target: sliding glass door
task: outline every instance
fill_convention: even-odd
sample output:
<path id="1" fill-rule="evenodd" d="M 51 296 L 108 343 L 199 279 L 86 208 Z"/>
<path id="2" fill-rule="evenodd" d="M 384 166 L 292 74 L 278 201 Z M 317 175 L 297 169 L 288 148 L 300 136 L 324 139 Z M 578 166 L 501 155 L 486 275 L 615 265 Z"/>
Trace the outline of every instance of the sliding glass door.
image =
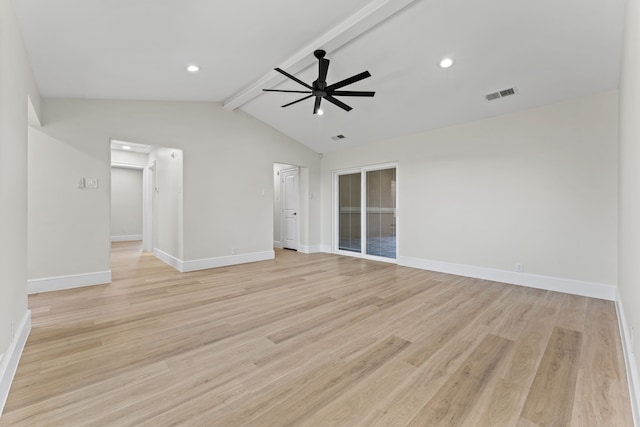
<path id="1" fill-rule="evenodd" d="M 364 256 L 370 258 L 388 260 L 396 260 L 397 230 L 397 193 L 396 165 L 383 166 L 360 168 L 356 170 L 341 171 L 335 172 L 335 186 L 337 212 L 335 214 L 335 250 L 339 253 Z"/>

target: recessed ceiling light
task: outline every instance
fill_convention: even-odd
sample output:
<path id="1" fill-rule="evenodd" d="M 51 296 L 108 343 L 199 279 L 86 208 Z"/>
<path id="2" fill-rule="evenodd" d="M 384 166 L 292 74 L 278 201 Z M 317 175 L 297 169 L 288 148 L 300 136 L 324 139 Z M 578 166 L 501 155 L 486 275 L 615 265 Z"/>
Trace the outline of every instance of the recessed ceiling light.
<path id="1" fill-rule="evenodd" d="M 193 64 L 186 66 L 187 71 L 192 72 L 190 73 L 195 73 L 199 71 L 200 69 L 200 67 L 194 64 Z"/>
<path id="2" fill-rule="evenodd" d="M 317 114 L 318 115 L 323 115 L 324 113 L 322 109 L 318 109 Z"/>
<path id="3" fill-rule="evenodd" d="M 127 145 L 123 145 L 122 148 L 124 150 L 131 150 L 132 147 Z"/>
<path id="4" fill-rule="evenodd" d="M 440 63 L 440 67 L 445 69 L 451 67 L 453 64 L 453 60 L 450 58 L 444 58 Z"/>

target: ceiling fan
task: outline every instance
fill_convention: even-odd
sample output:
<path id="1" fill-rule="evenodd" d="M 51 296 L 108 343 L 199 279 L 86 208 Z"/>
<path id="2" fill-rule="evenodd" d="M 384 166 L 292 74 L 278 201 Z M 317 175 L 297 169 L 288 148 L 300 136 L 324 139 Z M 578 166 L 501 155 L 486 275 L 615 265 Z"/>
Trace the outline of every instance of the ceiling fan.
<path id="1" fill-rule="evenodd" d="M 281 106 L 286 107 L 310 98 L 315 96 L 315 101 L 313 114 L 322 114 L 320 107 L 323 98 L 329 102 L 341 108 L 346 111 L 350 111 L 353 108 L 334 97 L 337 96 L 373 97 L 376 92 L 368 91 L 343 91 L 338 89 L 369 77 L 372 75 L 367 71 L 358 74 L 331 85 L 327 85 L 326 79 L 330 61 L 325 58 L 326 52 L 323 50 L 314 50 L 314 56 L 319 60 L 319 74 L 317 79 L 310 85 L 307 84 L 290 74 L 279 68 L 275 68 L 275 70 L 305 87 L 309 90 L 291 90 L 263 89 L 263 91 L 270 92 L 280 92 L 309 94 L 309 95 Z"/>

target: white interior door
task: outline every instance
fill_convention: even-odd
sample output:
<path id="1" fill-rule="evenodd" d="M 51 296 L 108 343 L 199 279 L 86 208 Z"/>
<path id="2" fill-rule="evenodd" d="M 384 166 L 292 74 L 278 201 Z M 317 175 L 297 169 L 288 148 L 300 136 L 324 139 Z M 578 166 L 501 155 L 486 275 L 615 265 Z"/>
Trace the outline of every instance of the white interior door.
<path id="1" fill-rule="evenodd" d="M 299 218 L 299 171 L 297 167 L 293 169 L 283 170 L 281 174 L 282 228 L 282 242 L 284 248 L 298 250 Z"/>

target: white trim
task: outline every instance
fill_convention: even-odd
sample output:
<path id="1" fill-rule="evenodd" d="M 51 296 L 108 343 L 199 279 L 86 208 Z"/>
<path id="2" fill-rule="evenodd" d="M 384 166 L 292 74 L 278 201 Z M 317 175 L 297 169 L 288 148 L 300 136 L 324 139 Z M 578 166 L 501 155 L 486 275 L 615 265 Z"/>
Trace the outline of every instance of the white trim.
<path id="1" fill-rule="evenodd" d="M 154 248 L 153 251 L 153 255 L 162 261 L 171 266 L 177 270 L 183 273 L 183 261 L 161 250 Z"/>
<path id="2" fill-rule="evenodd" d="M 31 329 L 31 310 L 26 310 L 20 322 L 17 330 L 7 351 L 0 361 L 0 417 L 9 394 L 10 388 L 18 366 L 18 364 Z"/>
<path id="3" fill-rule="evenodd" d="M 268 251 L 234 255 L 211 258 L 186 261 L 181 260 L 156 248 L 153 252 L 155 256 L 167 264 L 173 267 L 180 272 L 189 272 L 201 270 L 241 264 L 274 259 L 276 253 L 272 250 Z"/>
<path id="4" fill-rule="evenodd" d="M 333 251 L 333 254 L 350 257 L 364 259 L 368 260 L 388 263 L 393 264 L 398 264 L 398 260 L 395 258 L 391 258 L 374 255 L 368 254 L 363 254 L 360 252 L 356 252 L 338 249 Z"/>
<path id="5" fill-rule="evenodd" d="M 302 253 L 308 254 L 322 252 L 322 246 L 320 245 L 300 245 L 298 251 Z"/>
<path id="6" fill-rule="evenodd" d="M 504 270 L 423 259 L 407 257 L 398 257 L 398 265 L 458 275 L 535 288 L 614 301 L 615 297 L 616 287 L 612 285 L 561 278 L 525 273 L 521 273 Z"/>
<path id="7" fill-rule="evenodd" d="M 119 162 L 112 162 L 111 165 L 112 168 L 120 168 L 129 169 L 144 170 L 145 166 L 146 165 L 140 164 L 131 163 Z"/>
<path id="8" fill-rule="evenodd" d="M 278 249 L 282 249 L 283 247 L 283 246 L 282 242 L 278 241 L 274 241 L 273 243 L 273 247 Z"/>
<path id="9" fill-rule="evenodd" d="M 111 236 L 111 242 L 115 242 L 134 241 L 141 241 L 143 238 L 142 234 L 138 234 L 136 235 L 127 235 Z"/>
<path id="10" fill-rule="evenodd" d="M 155 169 L 156 163 L 152 160 L 143 170 L 143 251 L 148 252 L 152 252 L 154 243 L 153 226 L 155 185 L 156 185 Z"/>
<path id="11" fill-rule="evenodd" d="M 33 279 L 28 279 L 28 293 L 30 294 L 76 288 L 111 283 L 111 270 L 96 272 L 61 276 Z"/>
<path id="12" fill-rule="evenodd" d="M 627 322 L 620 293 L 618 288 L 616 288 L 615 297 L 616 309 L 625 363 L 633 418 L 635 427 L 640 424 L 640 409 L 638 405 L 638 399 L 640 396 L 640 379 L 638 375 L 638 369 L 632 345 L 631 331 Z"/>
<path id="13" fill-rule="evenodd" d="M 332 250 L 332 245 L 323 244 L 322 246 L 321 244 L 321 249 L 320 251 L 324 253 L 329 253 L 329 254 L 333 253 Z"/>
<path id="14" fill-rule="evenodd" d="M 275 252 L 271 249 L 270 251 L 258 252 L 211 258 L 187 261 L 183 261 L 183 270 L 181 271 L 187 272 L 207 269 L 227 266 L 261 261 L 275 259 Z"/>

